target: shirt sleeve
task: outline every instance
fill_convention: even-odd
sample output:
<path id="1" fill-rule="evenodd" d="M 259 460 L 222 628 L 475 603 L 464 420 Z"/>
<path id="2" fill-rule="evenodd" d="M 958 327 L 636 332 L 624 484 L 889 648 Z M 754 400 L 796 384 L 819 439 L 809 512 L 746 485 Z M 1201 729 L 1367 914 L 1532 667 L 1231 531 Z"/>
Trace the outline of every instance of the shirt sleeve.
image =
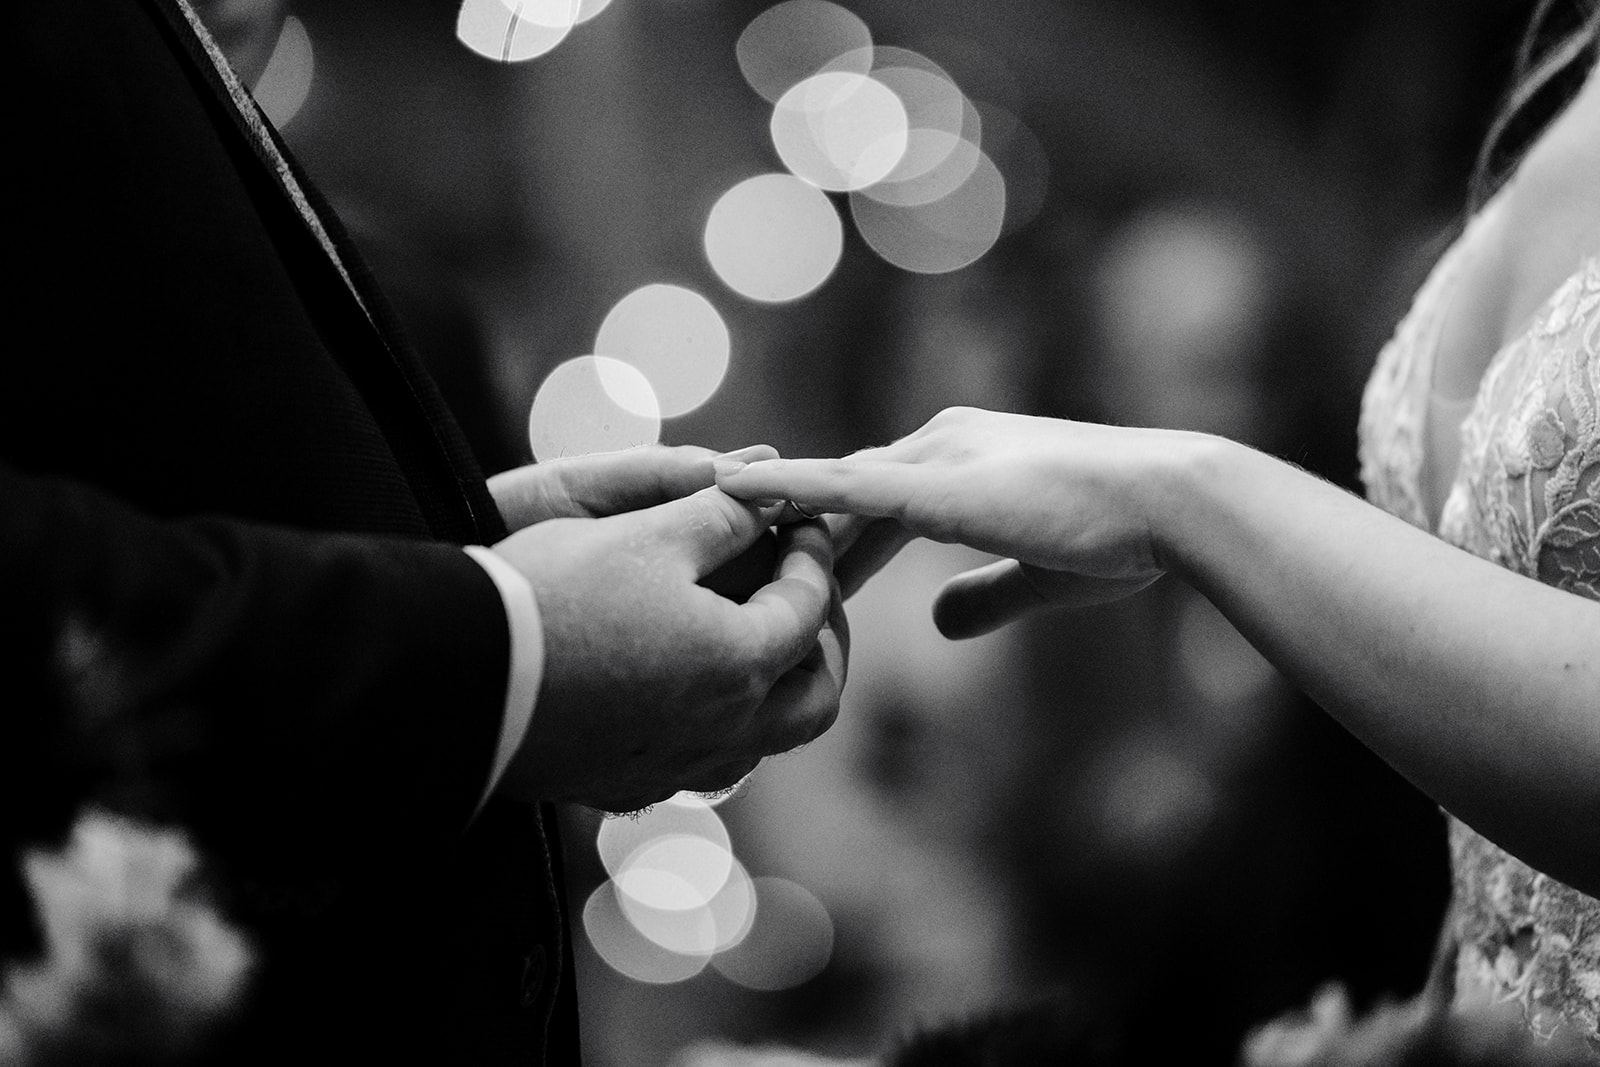
<path id="1" fill-rule="evenodd" d="M 478 804 L 480 810 L 500 780 L 521 743 L 530 724 L 542 679 L 544 648 L 541 622 L 531 584 L 515 567 L 490 549 L 482 546 L 467 546 L 464 551 L 482 567 L 498 589 L 505 608 L 510 638 L 510 652 L 501 728 L 489 776 Z"/>

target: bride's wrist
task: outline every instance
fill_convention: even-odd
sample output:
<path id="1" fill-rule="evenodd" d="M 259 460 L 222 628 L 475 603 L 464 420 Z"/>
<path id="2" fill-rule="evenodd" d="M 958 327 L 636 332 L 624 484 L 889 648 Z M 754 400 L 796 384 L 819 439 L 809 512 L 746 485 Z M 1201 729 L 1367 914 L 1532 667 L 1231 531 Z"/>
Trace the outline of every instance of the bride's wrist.
<path id="1" fill-rule="evenodd" d="M 1258 454 L 1246 446 L 1220 436 L 1188 431 L 1172 431 L 1170 438 L 1162 443 L 1149 484 L 1146 512 L 1152 551 L 1160 568 L 1192 582 L 1208 539 L 1217 536 L 1217 509 L 1221 507 L 1229 489 L 1237 487 L 1247 473 L 1249 458 Z"/>

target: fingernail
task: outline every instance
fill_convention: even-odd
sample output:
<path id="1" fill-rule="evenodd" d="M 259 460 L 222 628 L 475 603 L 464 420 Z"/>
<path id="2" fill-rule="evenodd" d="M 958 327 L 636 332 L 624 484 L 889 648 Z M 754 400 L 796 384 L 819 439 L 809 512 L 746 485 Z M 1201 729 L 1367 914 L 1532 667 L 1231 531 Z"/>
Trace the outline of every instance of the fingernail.
<path id="1" fill-rule="evenodd" d="M 730 476 L 738 473 L 748 465 L 743 462 L 734 461 L 719 458 L 712 461 L 713 469 L 718 477 Z"/>
<path id="2" fill-rule="evenodd" d="M 747 461 L 753 459 L 759 454 L 765 454 L 771 447 L 763 444 L 758 444 L 723 453 L 717 458 L 722 460 L 737 461 Z"/>

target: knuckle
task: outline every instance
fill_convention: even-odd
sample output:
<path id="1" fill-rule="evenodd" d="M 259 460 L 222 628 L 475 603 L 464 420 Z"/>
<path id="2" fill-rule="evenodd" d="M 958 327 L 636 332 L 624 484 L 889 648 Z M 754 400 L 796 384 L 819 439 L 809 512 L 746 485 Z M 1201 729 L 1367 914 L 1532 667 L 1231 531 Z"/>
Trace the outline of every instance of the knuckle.
<path id="1" fill-rule="evenodd" d="M 684 517 L 687 524 L 694 527 L 700 527 L 714 520 L 717 509 L 715 503 L 709 496 L 693 495 L 683 500 Z"/>
<path id="2" fill-rule="evenodd" d="M 964 425 L 971 422 L 982 413 L 980 409 L 969 406 L 951 406 L 940 411 L 929 421 L 928 426 L 939 428 Z"/>
<path id="3" fill-rule="evenodd" d="M 649 456 L 656 468 L 663 473 L 678 469 L 687 470 L 700 468 L 711 454 L 710 450 L 690 445 L 669 446 L 657 444 L 650 446 Z"/>
<path id="4" fill-rule="evenodd" d="M 715 684 L 717 702 L 728 710 L 729 716 L 736 719 L 746 715 L 759 705 L 764 698 L 767 688 L 761 672 L 757 670 L 753 658 L 742 656 L 724 666 Z"/>
<path id="5" fill-rule="evenodd" d="M 739 705 L 747 716 L 752 715 L 764 702 L 771 687 L 770 680 L 758 672 L 748 672 L 741 679 L 736 694 Z"/>
<path id="6" fill-rule="evenodd" d="M 735 532 L 734 520 L 726 505 L 716 497 L 696 495 L 689 498 L 689 522 L 693 529 L 717 539 L 730 538 Z"/>
<path id="7" fill-rule="evenodd" d="M 763 672 L 768 656 L 766 634 L 766 619 L 757 619 L 731 633 L 726 666 L 743 677 L 751 677 Z"/>

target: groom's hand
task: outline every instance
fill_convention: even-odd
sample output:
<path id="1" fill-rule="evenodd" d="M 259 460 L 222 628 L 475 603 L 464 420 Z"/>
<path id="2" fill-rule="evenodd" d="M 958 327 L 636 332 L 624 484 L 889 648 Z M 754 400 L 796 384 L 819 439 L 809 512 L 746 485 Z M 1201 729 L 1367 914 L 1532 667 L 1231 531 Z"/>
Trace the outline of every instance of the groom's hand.
<path id="1" fill-rule="evenodd" d="M 720 454 L 704 447 L 652 445 L 609 453 L 557 458 L 512 469 L 489 478 L 488 485 L 508 529 L 514 532 L 556 518 L 600 518 L 648 508 L 688 496 L 714 484 L 713 459 L 752 462 L 778 457 L 777 450 L 767 445 L 756 445 Z M 776 560 L 775 540 L 769 533 L 755 541 L 749 548 L 703 579 L 701 585 L 741 602 L 768 580 Z"/>
<path id="2" fill-rule="evenodd" d="M 558 458 L 516 468 L 488 478 L 488 485 L 508 529 L 514 531 L 555 518 L 599 518 L 651 507 L 692 494 L 713 484 L 713 459 L 751 462 L 778 457 L 775 449 L 761 444 L 723 454 L 697 446 L 663 446 L 655 445 L 608 453 Z"/>
<path id="3" fill-rule="evenodd" d="M 819 522 L 785 527 L 776 543 L 776 567 L 743 603 L 711 591 L 701 581 L 760 542 L 779 509 L 756 507 L 710 489 L 654 507 L 601 519 L 551 518 L 516 533 L 494 548 L 528 577 L 539 605 L 546 650 L 545 674 L 529 731 L 501 786 L 523 797 L 575 801 L 607 810 L 633 810 L 685 789 L 709 791 L 732 785 L 765 756 L 795 747 L 821 734 L 836 717 L 848 639 L 832 568 L 831 538 Z"/>

